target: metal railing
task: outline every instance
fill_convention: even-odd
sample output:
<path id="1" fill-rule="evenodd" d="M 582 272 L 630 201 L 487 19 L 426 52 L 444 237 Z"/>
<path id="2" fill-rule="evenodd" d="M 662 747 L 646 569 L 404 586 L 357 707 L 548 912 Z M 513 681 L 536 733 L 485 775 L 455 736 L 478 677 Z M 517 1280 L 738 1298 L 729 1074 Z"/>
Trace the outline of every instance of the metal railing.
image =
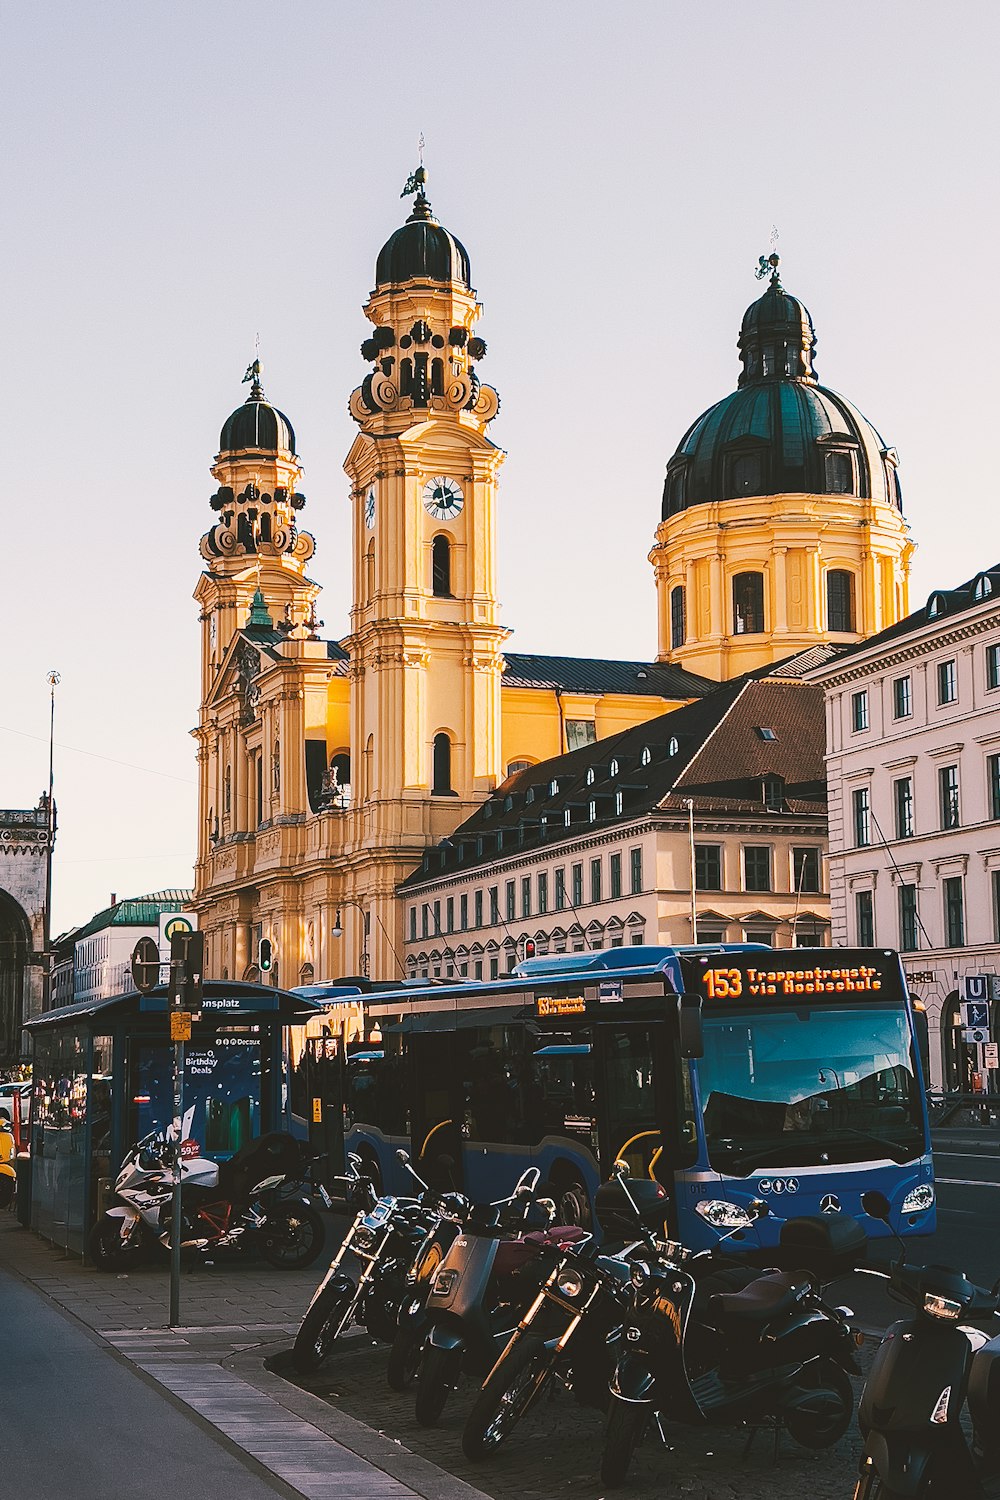
<path id="1" fill-rule="evenodd" d="M 929 1120 L 932 1127 L 940 1127 L 959 1124 L 967 1124 L 977 1127 L 1000 1125 L 1000 1094 L 990 1092 L 928 1091 L 927 1099 Z"/>

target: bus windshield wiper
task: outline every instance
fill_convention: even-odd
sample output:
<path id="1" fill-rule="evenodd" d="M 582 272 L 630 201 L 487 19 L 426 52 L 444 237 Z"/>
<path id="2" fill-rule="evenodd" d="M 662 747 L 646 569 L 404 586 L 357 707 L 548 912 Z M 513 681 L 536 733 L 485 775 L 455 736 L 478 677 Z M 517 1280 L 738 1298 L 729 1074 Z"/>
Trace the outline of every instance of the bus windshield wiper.
<path id="1" fill-rule="evenodd" d="M 758 1147 L 744 1145 L 737 1147 L 735 1143 L 727 1145 L 718 1140 L 709 1140 L 709 1157 L 714 1163 L 717 1152 L 733 1153 L 730 1167 L 721 1169 L 743 1172 L 776 1162 L 788 1165 L 789 1169 L 798 1166 L 819 1164 L 819 1159 L 833 1145 L 844 1145 L 848 1137 L 863 1140 L 879 1148 L 896 1162 L 902 1162 L 913 1158 L 918 1152 L 893 1140 L 843 1125 L 828 1134 L 790 1133 L 779 1142 L 763 1143 Z"/>
<path id="2" fill-rule="evenodd" d="M 911 1149 L 900 1142 L 846 1125 L 839 1125 L 829 1135 L 822 1138 L 827 1141 L 836 1141 L 839 1137 L 848 1136 L 882 1148 L 895 1162 L 903 1162 L 913 1158 L 917 1153 L 916 1149 Z"/>

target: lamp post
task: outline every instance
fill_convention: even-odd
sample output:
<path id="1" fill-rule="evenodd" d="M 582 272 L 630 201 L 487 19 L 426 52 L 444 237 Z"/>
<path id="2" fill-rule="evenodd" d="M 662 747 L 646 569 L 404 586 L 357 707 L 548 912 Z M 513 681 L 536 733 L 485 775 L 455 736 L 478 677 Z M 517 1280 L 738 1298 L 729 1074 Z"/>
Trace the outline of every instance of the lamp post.
<path id="1" fill-rule="evenodd" d="M 54 803 L 54 730 L 55 690 L 61 679 L 58 671 L 50 670 L 46 679 L 50 687 L 50 719 L 47 821 L 46 876 L 43 937 L 44 949 L 43 1008 L 48 1009 L 51 1003 L 52 969 L 51 930 L 52 865 L 55 828 Z"/>
<path id="2" fill-rule="evenodd" d="M 343 935 L 342 914 L 342 906 L 352 906 L 356 908 L 362 913 L 363 921 L 363 942 L 360 962 L 361 972 L 364 977 L 369 977 L 369 956 L 370 912 L 360 901 L 350 898 L 344 898 L 340 903 L 337 909 L 335 921 L 330 934 L 332 938 L 338 939 Z"/>
<path id="3" fill-rule="evenodd" d="M 690 880 L 692 943 L 698 944 L 698 932 L 696 878 L 695 840 L 694 827 L 694 803 L 692 798 L 686 798 L 685 802 L 688 812 L 689 836 Z"/>

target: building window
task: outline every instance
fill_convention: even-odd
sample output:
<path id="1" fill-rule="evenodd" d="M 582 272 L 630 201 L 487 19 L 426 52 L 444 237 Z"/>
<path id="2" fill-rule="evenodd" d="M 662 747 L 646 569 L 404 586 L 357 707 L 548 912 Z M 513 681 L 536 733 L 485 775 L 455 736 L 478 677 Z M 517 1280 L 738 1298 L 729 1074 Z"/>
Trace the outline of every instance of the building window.
<path id="1" fill-rule="evenodd" d="M 855 847 L 867 847 L 871 842 L 870 819 L 870 804 L 869 791 L 868 787 L 856 788 L 852 793 L 854 840 Z"/>
<path id="2" fill-rule="evenodd" d="M 762 789 L 762 799 L 766 810 L 779 812 L 783 810 L 785 805 L 785 785 L 784 778 L 779 775 L 769 775 L 764 777 Z"/>
<path id="3" fill-rule="evenodd" d="M 745 930 L 744 940 L 749 943 L 754 943 L 770 947 L 774 947 L 774 934 L 772 930 L 768 929 L 748 929 Z"/>
<path id="4" fill-rule="evenodd" d="M 771 869 L 771 850 L 769 846 L 749 846 L 744 846 L 744 889 L 749 892 L 765 892 L 772 890 Z"/>
<path id="5" fill-rule="evenodd" d="M 474 892 L 474 926 L 480 929 L 483 925 L 483 894 L 481 889 Z"/>
<path id="6" fill-rule="evenodd" d="M 861 890 L 856 893 L 855 903 L 857 944 L 861 947 L 873 947 L 875 942 L 874 911 L 873 891 L 869 890 Z"/>
<path id="7" fill-rule="evenodd" d="M 500 919 L 499 896 L 499 888 L 495 886 L 488 888 L 489 903 L 490 925 L 498 924 Z"/>
<path id="8" fill-rule="evenodd" d="M 508 922 L 514 921 L 516 917 L 516 884 L 514 880 L 507 880 L 505 887 L 506 917 Z"/>
<path id="9" fill-rule="evenodd" d="M 991 871 L 991 880 L 993 903 L 993 938 L 994 942 L 1000 942 L 1000 869 Z"/>
<path id="10" fill-rule="evenodd" d="M 459 899 L 460 926 L 460 930 L 464 931 L 468 930 L 468 894 L 462 894 Z"/>
<path id="11" fill-rule="evenodd" d="M 912 838 L 914 831 L 913 785 L 911 777 L 904 777 L 893 781 L 896 839 Z"/>
<path id="12" fill-rule="evenodd" d="M 670 599 L 671 645 L 673 649 L 683 646 L 686 638 L 685 591 L 683 585 L 678 585 L 671 590 Z"/>
<path id="13" fill-rule="evenodd" d="M 446 899 L 446 930 L 450 935 L 454 930 L 454 898 L 450 897 Z"/>
<path id="14" fill-rule="evenodd" d="M 758 634 L 764 632 L 764 603 L 763 574 L 756 572 L 746 572 L 734 576 L 732 587 L 733 609 L 733 634 Z"/>
<path id="15" fill-rule="evenodd" d="M 568 719 L 565 726 L 567 750 L 571 751 L 596 742 L 596 725 L 594 720 Z"/>
<path id="16" fill-rule="evenodd" d="M 988 689 L 994 689 L 1000 686 L 1000 645 L 994 644 L 986 647 L 986 665 L 987 685 Z"/>
<path id="17" fill-rule="evenodd" d="M 630 939 L 630 945 L 635 946 L 641 946 L 644 942 L 644 934 L 640 932 L 632 932 Z"/>
<path id="18" fill-rule="evenodd" d="M 918 948 L 917 929 L 917 887 L 912 884 L 901 884 L 899 888 L 899 913 L 900 947 L 901 951 L 912 951 Z"/>
<path id="19" fill-rule="evenodd" d="M 427 903 L 423 903 L 421 910 L 421 936 L 426 939 L 429 935 L 429 907 Z"/>
<path id="20" fill-rule="evenodd" d="M 522 918 L 528 918 L 531 914 L 531 876 L 524 876 L 521 881 L 521 914 Z"/>
<path id="21" fill-rule="evenodd" d="M 571 904 L 575 909 L 583 904 L 583 863 L 574 863 L 571 868 Z"/>
<path id="22" fill-rule="evenodd" d="M 600 858 L 590 860 L 590 882 L 591 902 L 596 903 L 602 901 L 602 862 Z"/>
<path id="23" fill-rule="evenodd" d="M 908 674 L 893 681 L 893 710 L 894 718 L 898 719 L 911 716 L 912 710 L 912 691 L 911 678 Z"/>
<path id="24" fill-rule="evenodd" d="M 450 597 L 452 592 L 451 587 L 451 546 L 448 538 L 441 534 L 432 539 L 432 592 L 437 597 Z"/>
<path id="25" fill-rule="evenodd" d="M 959 947 L 965 944 L 963 890 L 961 877 L 948 877 L 943 880 L 943 891 L 945 926 L 945 943 L 947 947 Z"/>
<path id="26" fill-rule="evenodd" d="M 695 844 L 695 879 L 696 889 L 706 891 L 720 891 L 722 887 L 722 849 L 720 845 L 712 844 Z"/>
<path id="27" fill-rule="evenodd" d="M 415 943 L 417 936 L 417 912 L 416 907 L 409 908 L 409 940 Z"/>
<path id="28" fill-rule="evenodd" d="M 448 734 L 443 732 L 435 735 L 433 743 L 433 776 L 432 795 L 454 795 L 452 787 L 451 756 L 452 745 Z"/>
<path id="29" fill-rule="evenodd" d="M 853 465 L 851 453 L 830 451 L 825 454 L 825 471 L 826 493 L 850 494 L 853 490 Z M 831 625 L 831 629 L 838 628 Z"/>
<path id="30" fill-rule="evenodd" d="M 792 862 L 794 889 L 798 892 L 818 893 L 820 889 L 820 852 L 818 848 L 810 846 L 792 848 Z"/>
<path id="31" fill-rule="evenodd" d="M 540 872 L 537 878 L 538 914 L 541 916 L 548 914 L 548 875 L 544 872 Z"/>
<path id="32" fill-rule="evenodd" d="M 852 726 L 854 733 L 869 729 L 869 706 L 867 689 L 852 694 L 851 702 L 852 718 Z"/>
<path id="33" fill-rule="evenodd" d="M 609 861 L 609 894 L 612 899 L 622 896 L 622 862 L 620 853 L 611 853 Z"/>
<path id="34" fill-rule="evenodd" d="M 992 821 L 1000 820 L 1000 755 L 994 754 L 987 757 L 988 794 L 989 814 Z"/>
<path id="35" fill-rule="evenodd" d="M 955 659 L 950 659 L 937 664 L 938 705 L 946 705 L 957 701 L 957 668 Z"/>
<path id="36" fill-rule="evenodd" d="M 483 960 L 474 961 L 474 978 L 482 981 L 484 969 Z"/>
<path id="37" fill-rule="evenodd" d="M 490 980 L 496 980 L 499 976 L 499 962 L 498 958 L 494 957 L 490 959 Z"/>
<path id="38" fill-rule="evenodd" d="M 958 769 L 956 765 L 939 768 L 940 817 L 942 829 L 953 829 L 959 827 L 960 823 Z"/>
<path id="39" fill-rule="evenodd" d="M 757 495 L 761 493 L 762 479 L 762 468 L 760 454 L 742 454 L 733 458 L 731 465 L 731 485 L 734 495 Z"/>
<path id="40" fill-rule="evenodd" d="M 527 769 L 533 763 L 527 760 L 521 759 L 517 760 L 513 760 L 508 763 L 506 773 L 508 777 Z"/>
<path id="41" fill-rule="evenodd" d="M 853 575 L 845 570 L 831 570 L 827 576 L 827 629 L 832 632 L 854 632 L 854 584 Z M 835 455 L 827 455 L 828 460 Z"/>
<path id="42" fill-rule="evenodd" d="M 566 905 L 565 869 L 561 867 L 555 870 L 554 879 L 554 903 L 556 912 L 564 910 Z"/>
<path id="43" fill-rule="evenodd" d="M 630 850 L 630 877 L 632 894 L 640 894 L 643 890 L 643 865 L 642 848 L 638 847 Z"/>

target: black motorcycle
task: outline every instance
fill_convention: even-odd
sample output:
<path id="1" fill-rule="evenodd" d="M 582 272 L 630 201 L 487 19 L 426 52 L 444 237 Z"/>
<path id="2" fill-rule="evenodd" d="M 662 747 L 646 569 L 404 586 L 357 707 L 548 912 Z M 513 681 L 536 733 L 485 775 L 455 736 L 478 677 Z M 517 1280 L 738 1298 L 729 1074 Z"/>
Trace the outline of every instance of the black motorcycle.
<path id="1" fill-rule="evenodd" d="M 474 1205 L 460 1234 L 454 1240 L 434 1276 L 427 1300 L 427 1330 L 420 1356 L 415 1409 L 417 1420 L 426 1427 L 436 1423 L 463 1369 L 481 1377 L 515 1329 L 523 1309 L 535 1293 L 539 1283 L 537 1260 L 540 1247 L 552 1242 L 573 1243 L 589 1237 L 575 1225 L 549 1228 L 556 1209 L 553 1201 L 535 1197 L 540 1173 L 533 1167 L 523 1174 L 510 1198 L 496 1203 Z"/>
<path id="2" fill-rule="evenodd" d="M 296 1368 L 303 1373 L 314 1373 L 330 1353 L 337 1339 L 353 1324 L 363 1325 L 374 1338 L 389 1342 L 394 1338 L 408 1271 L 437 1214 L 420 1200 L 386 1195 L 378 1196 L 370 1179 L 360 1172 L 361 1159 L 351 1154 L 347 1176 L 333 1180 L 345 1188 L 347 1201 L 360 1207 L 312 1299 L 295 1338 L 292 1355 Z M 427 1185 L 417 1179 L 424 1193 Z M 349 1275 L 348 1265 L 357 1271 Z"/>
<path id="3" fill-rule="evenodd" d="M 422 1347 L 429 1325 L 427 1304 L 436 1273 L 448 1251 L 472 1213 L 472 1202 L 460 1192 L 441 1191 L 433 1203 L 435 1213 L 407 1271 L 387 1366 L 387 1381 L 391 1389 L 402 1392 L 412 1384 L 418 1371 Z M 412 1172 L 407 1152 L 399 1150 L 396 1157 Z"/>
<path id="4" fill-rule="evenodd" d="M 979 1500 L 1000 1496 L 1000 1336 L 989 1339 L 984 1331 L 963 1324 L 989 1320 L 1000 1310 L 1000 1280 L 989 1290 L 975 1286 L 962 1274 L 943 1266 L 910 1266 L 901 1259 L 882 1275 L 891 1287 L 891 1295 L 910 1304 L 915 1314 L 887 1328 L 864 1388 L 857 1417 L 865 1445 L 854 1500 L 928 1500 L 931 1496 Z M 862 1196 L 862 1206 L 869 1215 L 888 1224 L 890 1206 L 883 1193 L 872 1191 Z M 963 1428 L 962 1415 L 966 1401 L 973 1432 L 971 1445 Z"/>
<path id="5" fill-rule="evenodd" d="M 702 1293 L 694 1316 L 702 1258 L 673 1244 L 665 1254 L 632 1264 L 632 1306 L 627 1310 L 621 1352 L 611 1384 L 611 1400 L 600 1478 L 610 1487 L 623 1482 L 635 1448 L 652 1420 L 661 1429 L 665 1420 L 701 1425 L 783 1426 L 800 1445 L 817 1450 L 832 1445 L 846 1432 L 854 1408 L 849 1373 L 859 1373 L 848 1310 L 827 1304 L 815 1273 L 779 1271 L 759 1275 L 741 1290 Z M 801 1235 L 803 1225 L 828 1246 L 831 1261 L 846 1263 L 862 1255 L 867 1242 L 859 1224 L 843 1215 L 823 1215 L 793 1222 L 792 1239 Z"/>

